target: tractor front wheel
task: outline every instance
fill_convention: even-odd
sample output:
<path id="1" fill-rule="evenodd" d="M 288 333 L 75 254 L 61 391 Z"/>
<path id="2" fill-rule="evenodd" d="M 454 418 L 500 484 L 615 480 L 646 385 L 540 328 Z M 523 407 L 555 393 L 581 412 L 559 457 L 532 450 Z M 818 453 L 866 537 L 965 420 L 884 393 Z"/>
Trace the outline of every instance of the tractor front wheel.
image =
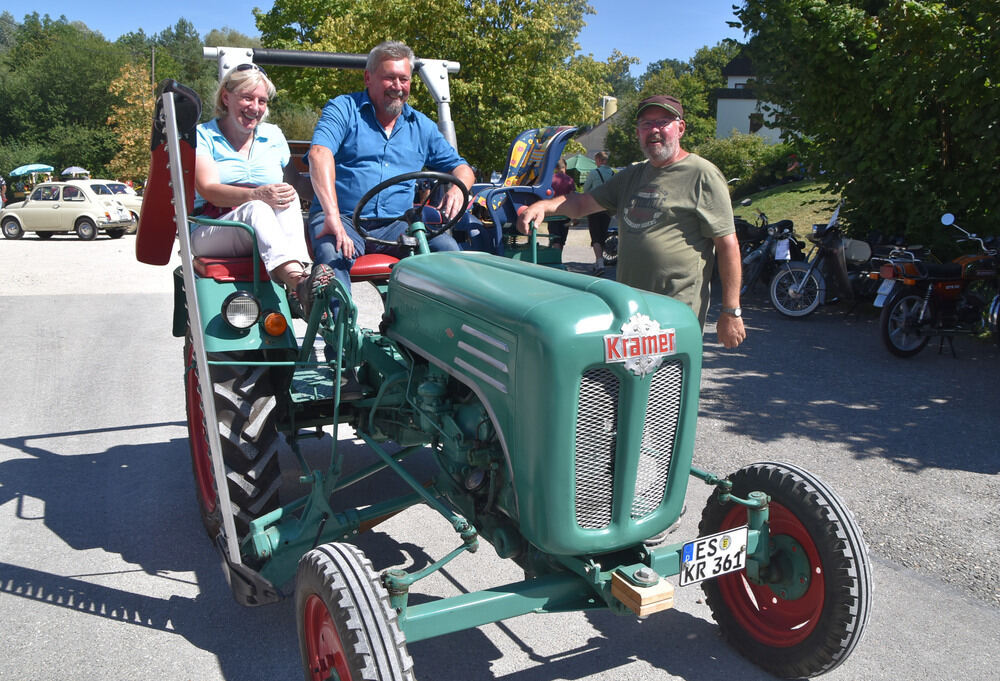
<path id="1" fill-rule="evenodd" d="M 277 507 L 281 477 L 278 462 L 279 437 L 276 422 L 276 402 L 268 368 L 259 366 L 217 365 L 211 367 L 212 386 L 221 445 L 238 540 L 247 535 L 250 521 Z M 208 440 L 208 434 L 193 347 L 189 336 L 185 346 L 185 392 L 193 473 L 202 522 L 213 541 L 223 524 Z M 229 361 L 239 361 L 238 357 L 226 356 Z"/>
<path id="2" fill-rule="evenodd" d="M 755 489 L 769 495 L 770 561 L 757 580 L 751 580 L 744 569 L 703 583 L 706 600 L 721 631 L 731 645 L 751 661 L 781 678 L 796 678 L 814 676 L 834 669 L 852 653 L 863 634 L 869 614 L 872 585 L 867 547 L 852 514 L 834 492 L 806 470 L 784 463 L 757 463 L 731 474 L 732 495 L 745 499 Z M 717 488 L 704 509 L 698 533 L 703 536 L 747 524 L 747 509 L 739 504 L 721 502 L 722 489 Z"/>
<path id="3" fill-rule="evenodd" d="M 300 559 L 296 579 L 295 596 L 300 652 L 306 681 L 317 681 L 336 677 L 342 681 L 413 681 L 412 661 L 406 649 L 405 637 L 398 625 L 396 613 L 390 604 L 388 594 L 362 551 L 353 545 L 341 543 L 328 543 L 311 550 Z"/>

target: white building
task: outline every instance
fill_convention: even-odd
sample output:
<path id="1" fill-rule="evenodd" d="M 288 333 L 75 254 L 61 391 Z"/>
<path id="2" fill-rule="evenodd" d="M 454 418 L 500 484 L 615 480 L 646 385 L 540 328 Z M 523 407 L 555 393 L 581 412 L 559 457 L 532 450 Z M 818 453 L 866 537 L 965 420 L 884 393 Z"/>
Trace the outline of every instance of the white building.
<path id="1" fill-rule="evenodd" d="M 761 135 L 770 143 L 780 142 L 780 129 L 764 126 L 765 121 L 773 121 L 773 115 L 763 111 L 752 90 L 748 86 L 754 75 L 753 66 L 749 58 L 740 56 L 733 59 L 721 72 L 727 79 L 727 87 L 717 90 L 717 117 L 716 138 L 729 138 L 734 130 L 746 134 L 753 133 Z"/>

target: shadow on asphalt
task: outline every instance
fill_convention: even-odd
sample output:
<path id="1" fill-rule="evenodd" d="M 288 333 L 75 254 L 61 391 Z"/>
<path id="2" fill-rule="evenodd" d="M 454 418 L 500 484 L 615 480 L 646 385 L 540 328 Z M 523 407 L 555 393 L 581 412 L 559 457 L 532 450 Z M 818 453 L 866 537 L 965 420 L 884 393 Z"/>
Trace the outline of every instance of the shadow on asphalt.
<path id="1" fill-rule="evenodd" d="M 784 318 L 757 294 L 744 303 L 748 339 L 735 352 L 720 347 L 710 329 L 706 334 L 700 414 L 719 420 L 729 430 L 765 444 L 790 435 L 843 444 L 859 459 L 882 456 L 913 472 L 929 467 L 993 474 L 1000 472 L 1000 452 L 995 439 L 995 395 L 1000 373 L 1000 349 L 973 338 L 955 338 L 955 358 L 946 345 L 940 354 L 934 341 L 918 356 L 904 360 L 891 355 L 882 343 L 875 309 L 864 305 L 858 313 L 846 314 L 846 304 L 830 305 L 803 319 Z"/>

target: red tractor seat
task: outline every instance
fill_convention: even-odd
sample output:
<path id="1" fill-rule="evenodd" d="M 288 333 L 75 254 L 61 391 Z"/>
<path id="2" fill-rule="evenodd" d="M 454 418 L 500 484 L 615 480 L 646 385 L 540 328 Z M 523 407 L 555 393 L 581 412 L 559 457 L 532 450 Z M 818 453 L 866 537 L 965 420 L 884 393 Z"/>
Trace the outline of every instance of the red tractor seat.
<path id="1" fill-rule="evenodd" d="M 213 279 L 220 282 L 248 282 L 253 280 L 253 258 L 249 256 L 227 257 L 198 256 L 194 258 L 194 270 L 199 276 Z M 366 254 L 356 259 L 350 272 L 351 280 L 356 282 L 384 280 L 388 278 L 398 258 L 384 254 Z M 260 281 L 270 280 L 268 274 L 262 262 L 258 262 Z"/>

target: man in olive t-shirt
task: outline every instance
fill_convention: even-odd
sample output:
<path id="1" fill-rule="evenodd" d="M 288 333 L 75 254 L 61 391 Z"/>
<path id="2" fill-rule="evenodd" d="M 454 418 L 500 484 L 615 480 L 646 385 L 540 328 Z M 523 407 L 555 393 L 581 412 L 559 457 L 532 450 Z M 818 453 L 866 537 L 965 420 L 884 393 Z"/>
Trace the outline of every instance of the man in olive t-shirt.
<path id="1" fill-rule="evenodd" d="M 518 218 L 518 229 L 527 234 L 531 223 L 540 224 L 545 215 L 556 212 L 574 219 L 601 210 L 615 210 L 619 223 L 619 247 L 618 280 L 635 287 L 675 297 L 691 306 L 704 327 L 709 303 L 709 281 L 717 257 L 722 287 L 722 310 L 717 325 L 718 338 L 725 348 L 736 348 L 746 337 L 739 300 L 741 261 L 727 184 L 719 169 L 706 160 L 682 150 L 679 143 L 685 128 L 682 105 L 675 97 L 659 95 L 641 101 L 637 115 L 637 135 L 647 161 L 625 169 L 603 185 L 586 194 L 576 194 L 539 201 L 528 206 Z"/>

